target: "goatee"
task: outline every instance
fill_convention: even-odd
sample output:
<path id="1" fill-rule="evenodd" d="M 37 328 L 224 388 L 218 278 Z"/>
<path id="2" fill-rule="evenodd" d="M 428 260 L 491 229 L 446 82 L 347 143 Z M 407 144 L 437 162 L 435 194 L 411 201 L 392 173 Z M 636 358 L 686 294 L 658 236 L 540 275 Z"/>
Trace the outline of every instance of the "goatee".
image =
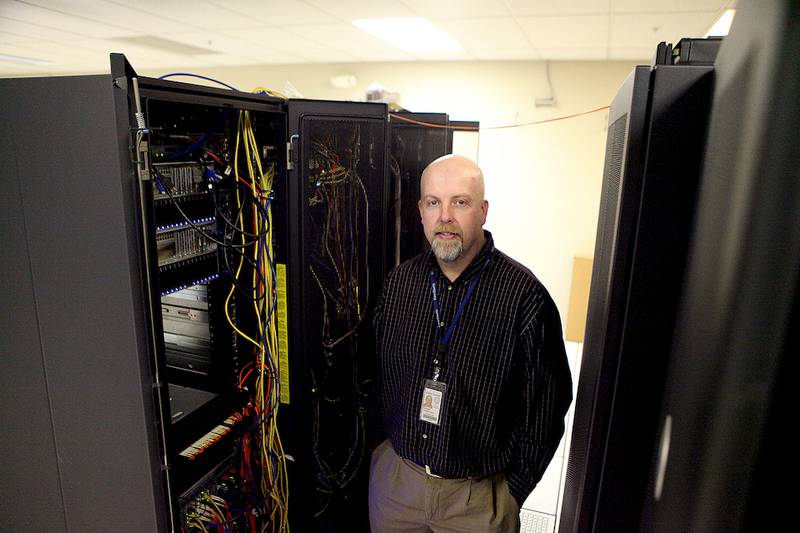
<path id="1" fill-rule="evenodd" d="M 446 262 L 452 262 L 458 259 L 463 252 L 463 245 L 460 238 L 453 239 L 449 241 L 438 239 L 434 237 L 431 248 L 435 256 L 440 260 Z"/>

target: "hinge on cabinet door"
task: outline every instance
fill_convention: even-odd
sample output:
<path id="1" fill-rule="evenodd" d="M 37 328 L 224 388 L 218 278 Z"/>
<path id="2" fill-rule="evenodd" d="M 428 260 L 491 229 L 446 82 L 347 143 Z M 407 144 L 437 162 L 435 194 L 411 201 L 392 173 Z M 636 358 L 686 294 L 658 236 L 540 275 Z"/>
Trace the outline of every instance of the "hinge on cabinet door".
<path id="1" fill-rule="evenodd" d="M 297 161 L 297 143 L 299 139 L 299 134 L 295 134 L 290 137 L 290 139 L 287 143 L 287 170 L 293 170 Z"/>
<path id="2" fill-rule="evenodd" d="M 140 140 L 137 146 L 135 146 L 134 152 L 136 156 L 134 162 L 137 166 L 139 177 L 142 181 L 150 181 L 152 178 L 148 162 L 148 141 L 144 140 Z"/>

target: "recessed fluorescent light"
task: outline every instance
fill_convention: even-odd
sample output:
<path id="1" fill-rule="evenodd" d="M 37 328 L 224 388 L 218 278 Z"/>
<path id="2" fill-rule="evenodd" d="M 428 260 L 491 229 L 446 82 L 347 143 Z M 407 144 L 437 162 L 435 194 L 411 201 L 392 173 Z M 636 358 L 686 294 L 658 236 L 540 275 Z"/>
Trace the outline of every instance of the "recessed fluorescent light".
<path id="1" fill-rule="evenodd" d="M 354 20 L 353 24 L 360 29 L 369 33 L 379 38 L 398 49 L 414 52 L 453 51 L 461 50 L 461 45 L 446 33 L 437 27 L 429 19 L 418 17 L 407 17 L 405 18 L 390 18 L 362 19 Z"/>
<path id="2" fill-rule="evenodd" d="M 735 15 L 735 9 L 727 9 L 707 32 L 704 37 L 715 36 L 724 36 L 728 35 L 732 23 Z"/>
<path id="3" fill-rule="evenodd" d="M 6 62 L 10 62 L 29 65 L 45 65 L 51 63 L 51 61 L 47 60 L 4 54 L 0 54 L 0 61 Z"/>

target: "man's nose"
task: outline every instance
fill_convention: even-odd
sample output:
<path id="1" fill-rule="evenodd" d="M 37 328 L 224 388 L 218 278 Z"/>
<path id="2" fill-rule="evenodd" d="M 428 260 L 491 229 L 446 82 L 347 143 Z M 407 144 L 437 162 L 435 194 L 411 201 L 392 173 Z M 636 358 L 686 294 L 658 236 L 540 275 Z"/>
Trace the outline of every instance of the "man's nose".
<path id="1" fill-rule="evenodd" d="M 452 221 L 452 217 L 449 208 L 446 204 L 443 204 L 441 209 L 440 218 L 441 222 L 446 223 Z"/>

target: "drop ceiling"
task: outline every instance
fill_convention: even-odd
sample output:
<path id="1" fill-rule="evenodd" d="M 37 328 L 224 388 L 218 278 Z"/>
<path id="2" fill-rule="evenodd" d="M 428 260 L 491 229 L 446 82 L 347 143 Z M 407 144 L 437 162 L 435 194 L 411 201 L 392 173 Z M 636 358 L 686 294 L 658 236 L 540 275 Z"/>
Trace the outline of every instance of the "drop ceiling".
<path id="1" fill-rule="evenodd" d="M 416 61 L 535 60 L 649 60 L 658 41 L 676 42 L 681 37 L 701 37 L 734 0 L 285 0 L 0 0 L 0 76 L 66 74 L 108 72 L 108 53 L 123 52 L 138 69 L 184 69 L 242 65 Z M 409 53 L 393 47 L 353 26 L 352 19 L 382 17 L 427 17 L 462 45 L 462 49 L 454 52 Z M 30 63 L 9 60 L 9 55 Z"/>

